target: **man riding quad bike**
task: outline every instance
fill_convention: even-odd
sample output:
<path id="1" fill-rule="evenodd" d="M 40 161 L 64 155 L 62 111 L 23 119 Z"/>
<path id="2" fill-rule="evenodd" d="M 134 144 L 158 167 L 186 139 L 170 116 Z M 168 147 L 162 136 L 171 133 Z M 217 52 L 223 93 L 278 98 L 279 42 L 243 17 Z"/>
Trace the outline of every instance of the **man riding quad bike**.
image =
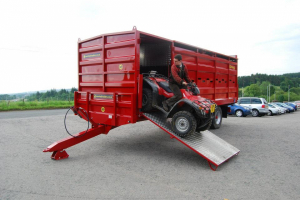
<path id="1" fill-rule="evenodd" d="M 169 87 L 169 79 L 162 75 L 156 74 L 156 71 L 152 71 L 148 74 L 144 74 L 143 83 L 143 91 L 142 112 L 150 112 L 156 110 L 160 110 L 164 114 L 166 118 L 172 118 L 172 128 L 175 133 L 181 137 L 186 137 L 190 135 L 194 132 L 197 132 L 207 130 L 211 126 L 212 120 L 216 106 L 214 102 L 208 99 L 201 97 L 199 89 L 194 82 L 187 84 L 187 89 L 180 89 L 183 97 L 177 102 L 167 111 L 163 107 L 162 102 L 174 95 Z"/>

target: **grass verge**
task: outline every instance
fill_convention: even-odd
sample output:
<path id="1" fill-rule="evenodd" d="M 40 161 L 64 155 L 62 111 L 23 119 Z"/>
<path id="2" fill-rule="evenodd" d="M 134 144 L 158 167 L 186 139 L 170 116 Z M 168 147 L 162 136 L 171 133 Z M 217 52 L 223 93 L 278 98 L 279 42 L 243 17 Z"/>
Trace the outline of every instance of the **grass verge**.
<path id="1" fill-rule="evenodd" d="M 66 108 L 68 108 L 72 106 L 74 106 L 74 101 L 47 101 L 23 101 L 14 102 L 8 101 L 1 101 L 0 104 L 0 111 L 4 111 L 21 110 L 28 110 L 47 109 Z"/>

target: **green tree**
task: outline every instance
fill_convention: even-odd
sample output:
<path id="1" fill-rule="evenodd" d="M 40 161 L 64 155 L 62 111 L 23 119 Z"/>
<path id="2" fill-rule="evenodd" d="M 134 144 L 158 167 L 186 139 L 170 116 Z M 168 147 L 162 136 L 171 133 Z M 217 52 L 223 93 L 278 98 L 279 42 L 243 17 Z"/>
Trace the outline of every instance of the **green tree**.
<path id="1" fill-rule="evenodd" d="M 246 87 L 244 94 L 246 94 L 243 96 L 253 97 L 260 96 L 261 94 L 260 87 L 256 84 L 251 84 L 250 86 Z"/>
<path id="2" fill-rule="evenodd" d="M 36 95 L 36 99 L 39 101 L 41 95 L 39 91 L 37 91 Z"/>
<path id="3" fill-rule="evenodd" d="M 288 86 L 286 82 L 284 81 L 280 83 L 280 89 L 284 90 L 282 91 L 287 91 L 288 90 Z"/>
<path id="4" fill-rule="evenodd" d="M 74 87 L 72 87 L 70 93 L 74 94 L 75 91 L 79 91 Z"/>

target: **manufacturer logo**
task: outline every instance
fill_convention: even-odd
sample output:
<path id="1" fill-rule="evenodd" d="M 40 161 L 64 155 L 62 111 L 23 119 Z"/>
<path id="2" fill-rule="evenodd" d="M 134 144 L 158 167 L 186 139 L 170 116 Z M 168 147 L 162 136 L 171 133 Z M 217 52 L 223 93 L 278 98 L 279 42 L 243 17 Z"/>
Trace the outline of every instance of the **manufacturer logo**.
<path id="1" fill-rule="evenodd" d="M 105 108 L 103 106 L 101 109 L 102 112 L 105 112 Z"/>
<path id="2" fill-rule="evenodd" d="M 119 66 L 119 70 L 122 70 L 123 69 L 123 65 L 121 63 Z"/>

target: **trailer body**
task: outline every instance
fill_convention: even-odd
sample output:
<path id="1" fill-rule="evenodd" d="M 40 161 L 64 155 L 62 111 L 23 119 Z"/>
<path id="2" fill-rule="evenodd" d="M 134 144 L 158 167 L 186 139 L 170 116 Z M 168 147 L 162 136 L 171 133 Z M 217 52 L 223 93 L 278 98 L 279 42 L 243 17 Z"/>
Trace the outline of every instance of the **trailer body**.
<path id="1" fill-rule="evenodd" d="M 237 102 L 238 96 L 237 73 L 237 56 L 228 56 L 204 49 L 185 44 L 174 40 L 167 39 L 139 31 L 135 28 L 131 31 L 101 35 L 86 40 L 78 41 L 78 89 L 74 96 L 74 106 L 70 108 L 77 115 L 92 124 L 91 128 L 54 143 L 46 148 L 43 152 L 53 152 L 51 158 L 55 160 L 65 159 L 69 157 L 65 149 L 101 134 L 107 134 L 110 130 L 119 126 L 144 120 L 149 120 L 176 139 L 206 159 L 213 170 L 233 156 L 238 154 L 239 150 L 208 131 L 194 133 L 185 138 L 179 137 L 171 130 L 167 115 L 159 110 L 153 113 L 142 113 L 143 74 L 153 71 L 168 77 L 174 56 L 178 53 L 182 55 L 184 64 L 187 65 L 190 78 L 197 84 L 201 91 L 201 96 L 214 101 L 221 109 L 213 109 L 216 121 L 220 122 L 221 115 L 216 110 L 223 110 L 223 117 L 227 117 L 227 105 Z"/>
<path id="2" fill-rule="evenodd" d="M 214 101 L 223 111 L 223 117 L 227 117 L 227 105 L 237 102 L 238 96 L 238 86 L 237 79 L 238 67 L 237 56 L 228 56 L 201 48 L 157 36 L 140 31 L 135 28 L 131 31 L 107 34 L 100 35 L 86 40 L 78 41 L 78 92 L 76 92 L 74 101 L 75 107 L 80 107 L 86 110 L 89 115 L 92 124 L 103 124 L 111 126 L 119 126 L 130 123 L 134 123 L 145 119 L 141 114 L 142 102 L 143 74 L 153 70 L 168 77 L 170 74 L 170 69 L 173 62 L 173 57 L 177 54 L 181 54 L 184 62 L 187 66 L 190 78 L 197 84 L 201 92 L 201 96 Z"/>

